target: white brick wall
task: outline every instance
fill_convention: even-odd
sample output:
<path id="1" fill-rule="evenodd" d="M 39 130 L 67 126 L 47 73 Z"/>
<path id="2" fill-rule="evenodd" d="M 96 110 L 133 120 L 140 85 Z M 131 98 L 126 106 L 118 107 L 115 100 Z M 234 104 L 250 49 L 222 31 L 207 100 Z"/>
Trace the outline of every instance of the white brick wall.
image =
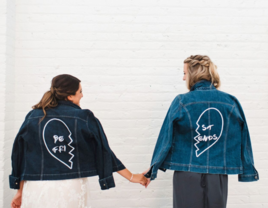
<path id="1" fill-rule="evenodd" d="M 26 114 L 49 87 L 52 77 L 61 73 L 69 73 L 81 79 L 84 93 L 81 107 L 91 109 L 102 122 L 112 148 L 117 155 L 132 172 L 141 172 L 149 166 L 154 146 L 164 117 L 172 99 L 178 94 L 186 92 L 185 84 L 182 80 L 184 59 L 193 54 L 208 54 L 218 66 L 222 82 L 222 90 L 237 96 L 241 102 L 247 118 L 252 139 L 255 161 L 261 180 L 256 183 L 238 183 L 237 176 L 229 176 L 229 187 L 228 208 L 251 208 L 268 207 L 268 186 L 267 168 L 268 156 L 267 152 L 268 144 L 265 133 L 268 123 L 268 63 L 267 59 L 268 53 L 268 2 L 263 0 L 216 1 L 208 0 L 201 1 L 195 0 L 181 1 L 147 0 L 81 1 L 67 0 L 26 0 L 16 1 L 15 44 L 15 57 L 10 64 L 10 69 L 14 65 L 14 76 L 10 76 L 14 81 L 14 98 L 3 102 L 15 104 L 5 111 L 0 111 L 15 119 L 15 128 L 5 127 L 5 131 L 0 128 L 0 136 L 7 134 L 13 134 L 5 139 L 8 146 L 14 137 Z M 101 192 L 96 177 L 90 179 L 92 201 L 93 207 L 172 207 L 172 170 L 166 173 L 159 172 L 158 178 L 150 184 L 149 189 L 144 189 L 138 185 L 129 183 L 124 179 L 115 174 L 117 188 Z M 5 187 L 5 204 L 9 204 L 11 191 Z M 6 158 L 10 158 L 10 152 L 4 151 L 1 145 L 0 151 Z M 0 45 L 12 45 L 12 40 L 8 44 L 0 39 Z M 7 88 L 5 93 L 1 90 L 1 98 L 9 94 Z M 0 161 L 10 166 L 10 160 Z M 0 29 L 8 27 L 0 23 Z M 8 70 L 3 70 L 3 74 L 7 74 Z M 9 173 L 5 173 L 5 181 Z M 0 120 L 0 126 L 4 122 Z M 9 34 L 13 34 L 11 29 Z"/>
<path id="2" fill-rule="evenodd" d="M 7 33 L 6 38 L 6 87 L 5 94 L 6 92 L 5 99 L 5 128 L 4 159 L 4 200 L 4 207 L 10 207 L 10 202 L 13 196 L 12 192 L 9 189 L 9 183 L 8 179 L 11 169 L 10 161 L 12 145 L 14 140 L 14 136 L 19 129 L 15 129 L 14 124 L 16 112 L 15 111 L 15 78 L 14 80 L 15 74 L 15 16 L 15 0 L 7 0 L 7 8 L 6 29 Z"/>
<path id="3" fill-rule="evenodd" d="M 6 62 L 6 57 L 5 53 L 6 47 L 6 2 L 0 1 L 0 97 L 1 95 L 0 104 L 0 205 L 3 205 L 4 187 L 4 157 L 4 147 L 5 127 L 5 82 Z"/>
<path id="4" fill-rule="evenodd" d="M 0 93 L 1 97 L 0 102 L 0 203 L 1 207 L 3 205 L 4 195 L 4 183 L 5 179 L 4 174 L 4 157 L 5 125 L 5 101 L 6 81 L 6 65 L 7 67 L 6 60 L 6 18 L 7 14 L 6 3 L 5 1 L 0 1 Z"/>
<path id="5" fill-rule="evenodd" d="M 1 98 L 0 105 L 1 110 L 0 111 L 0 154 L 1 152 L 0 159 L 0 188 L 1 186 L 0 193 L 0 203 L 1 207 L 9 207 L 10 201 L 13 195 L 9 190 L 8 176 L 11 170 L 10 167 L 10 156 L 11 148 L 14 138 L 14 117 L 15 113 L 14 111 L 15 107 L 14 103 L 15 99 L 14 84 L 15 84 L 14 80 L 15 74 L 14 75 L 15 55 L 15 0 L 0 1 L 0 47 L 0 93 Z"/>

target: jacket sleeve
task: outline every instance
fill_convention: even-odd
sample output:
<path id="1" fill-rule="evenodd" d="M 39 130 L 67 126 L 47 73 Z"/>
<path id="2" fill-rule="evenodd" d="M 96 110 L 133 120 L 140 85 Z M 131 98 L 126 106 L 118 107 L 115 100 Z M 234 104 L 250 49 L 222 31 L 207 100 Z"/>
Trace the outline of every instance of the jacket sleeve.
<path id="1" fill-rule="evenodd" d="M 173 138 L 173 121 L 174 121 L 179 118 L 180 110 L 179 96 L 177 96 L 173 101 L 170 106 L 163 123 L 156 143 L 152 159 L 151 164 L 149 171 L 144 176 L 153 180 L 157 177 L 157 173 L 158 169 L 165 171 L 165 169 L 160 168 L 161 165 L 164 161 L 171 147 Z"/>
<path id="2" fill-rule="evenodd" d="M 243 169 L 243 173 L 238 175 L 238 180 L 241 182 L 248 182 L 255 181 L 259 180 L 259 175 L 257 171 L 254 166 L 254 162 L 252 149 L 250 136 L 248 127 L 244 113 L 241 105 L 237 99 L 237 110 L 240 116 L 239 118 L 239 122 L 242 130 L 241 147 L 241 158 Z"/>
<path id="3" fill-rule="evenodd" d="M 101 189 L 104 190 L 115 187 L 114 179 L 112 173 L 115 171 L 117 171 L 125 169 L 125 167 L 121 162 L 115 155 L 109 146 L 108 141 L 105 134 L 101 124 L 99 120 L 91 113 L 91 114 L 88 119 L 88 127 L 89 129 L 93 134 L 95 138 L 97 143 L 96 152 L 96 160 L 97 170 L 99 177 L 99 181 Z"/>
<path id="4" fill-rule="evenodd" d="M 31 112 L 31 110 L 26 116 L 26 117 L 15 138 L 13 145 L 11 157 L 12 167 L 12 172 L 10 176 L 9 174 L 9 180 L 10 188 L 14 189 L 18 189 L 20 188 L 21 174 L 23 173 L 24 165 L 24 143 L 23 138 L 27 133 L 27 128 L 28 118 Z"/>
<path id="5" fill-rule="evenodd" d="M 112 150 L 111 149 L 112 153 L 112 164 L 113 172 L 116 172 L 122 170 L 126 168 L 123 164 L 116 156 Z"/>

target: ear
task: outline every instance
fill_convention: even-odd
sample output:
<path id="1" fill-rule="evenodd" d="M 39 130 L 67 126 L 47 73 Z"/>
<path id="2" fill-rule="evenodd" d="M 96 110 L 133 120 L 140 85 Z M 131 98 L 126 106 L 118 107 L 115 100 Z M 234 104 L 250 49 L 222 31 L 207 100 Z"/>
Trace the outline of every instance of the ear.
<path id="1" fill-rule="evenodd" d="M 67 95 L 67 99 L 70 101 L 73 101 L 73 95 L 69 95 L 68 97 Z"/>

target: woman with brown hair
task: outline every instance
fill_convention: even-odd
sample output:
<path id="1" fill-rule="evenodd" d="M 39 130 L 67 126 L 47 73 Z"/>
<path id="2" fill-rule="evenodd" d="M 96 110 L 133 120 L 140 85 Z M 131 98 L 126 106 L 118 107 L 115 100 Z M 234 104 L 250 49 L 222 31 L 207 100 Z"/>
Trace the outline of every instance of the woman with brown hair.
<path id="1" fill-rule="evenodd" d="M 156 178 L 158 169 L 165 171 L 167 169 L 174 170 L 173 185 L 173 208 L 225 208 L 227 203 L 228 178 L 228 174 L 238 174 L 238 180 L 242 182 L 256 181 L 260 178 L 254 166 L 250 137 L 246 120 L 243 110 L 238 100 L 234 96 L 218 90 L 220 83 L 220 79 L 216 66 L 208 56 L 195 55 L 191 56 L 184 60 L 184 75 L 183 79 L 186 83 L 189 92 L 184 94 L 179 94 L 173 101 L 168 111 L 160 132 L 155 148 L 150 168 L 143 174 L 152 180 Z"/>
<path id="2" fill-rule="evenodd" d="M 22 207 L 27 208 L 58 207 L 70 208 L 79 207 L 89 207 L 88 191 L 87 184 L 87 177 L 98 175 L 101 189 L 104 190 L 115 187 L 113 176 L 113 172 L 117 172 L 128 180 L 134 183 L 139 183 L 145 186 L 148 180 L 141 174 L 132 174 L 115 155 L 110 148 L 104 131 L 100 122 L 89 109 L 81 109 L 80 105 L 80 101 L 83 96 L 82 90 L 81 81 L 75 77 L 67 74 L 63 74 L 57 76 L 52 79 L 50 90 L 44 94 L 40 102 L 33 106 L 33 110 L 28 113 L 14 141 L 12 153 L 12 173 L 9 178 L 10 180 L 10 188 L 18 189 L 17 193 L 10 204 L 12 208 Z"/>

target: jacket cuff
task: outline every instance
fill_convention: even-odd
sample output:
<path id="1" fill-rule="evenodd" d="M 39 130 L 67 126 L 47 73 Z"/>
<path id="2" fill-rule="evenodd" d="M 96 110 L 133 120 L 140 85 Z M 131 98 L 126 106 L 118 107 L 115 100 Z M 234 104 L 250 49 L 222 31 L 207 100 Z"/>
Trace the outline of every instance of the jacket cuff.
<path id="1" fill-rule="evenodd" d="M 241 182 L 249 182 L 258 181 L 259 179 L 259 174 L 257 173 L 255 174 L 248 175 L 240 174 L 238 176 L 238 180 Z"/>
<path id="2" fill-rule="evenodd" d="M 154 180 L 156 178 L 157 174 L 157 172 L 153 172 L 155 173 L 151 172 L 153 171 L 153 167 L 155 166 L 151 166 L 149 171 L 144 175 L 146 178 L 150 178 L 150 180 Z"/>
<path id="3" fill-rule="evenodd" d="M 166 170 L 167 169 L 163 168 L 160 167 L 159 169 L 164 172 L 166 172 Z"/>
<path id="4" fill-rule="evenodd" d="M 9 184 L 11 189 L 20 189 L 20 178 L 12 176 L 13 175 L 9 175 Z"/>
<path id="5" fill-rule="evenodd" d="M 107 190 L 107 189 L 115 187 L 114 179 L 112 175 L 103 179 L 99 179 L 99 183 L 100 183 L 101 190 Z"/>

